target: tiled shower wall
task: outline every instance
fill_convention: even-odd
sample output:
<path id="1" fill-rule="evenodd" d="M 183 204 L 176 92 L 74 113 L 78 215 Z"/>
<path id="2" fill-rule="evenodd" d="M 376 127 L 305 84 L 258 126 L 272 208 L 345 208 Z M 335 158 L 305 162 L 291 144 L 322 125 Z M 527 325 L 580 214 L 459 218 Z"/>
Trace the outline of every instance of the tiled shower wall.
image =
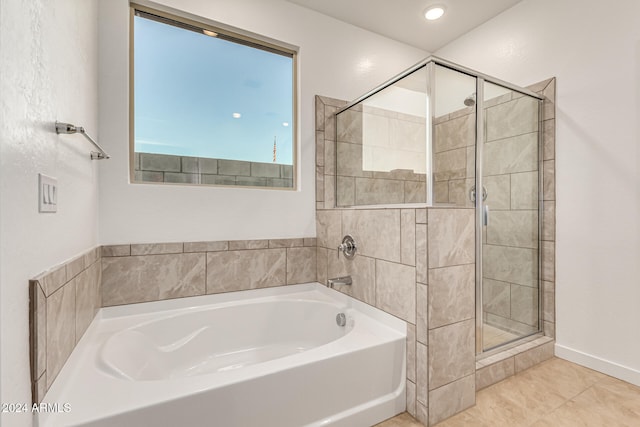
<path id="1" fill-rule="evenodd" d="M 518 162 L 519 152 L 514 152 L 509 162 L 499 159 L 503 163 L 510 163 L 510 167 L 502 170 L 494 168 L 495 173 L 485 179 L 489 194 L 488 203 L 493 206 L 492 213 L 485 240 L 485 280 L 488 284 L 485 289 L 485 299 L 492 301 L 491 307 L 486 307 L 489 323 L 506 326 L 517 331 L 528 332 L 537 322 L 538 289 L 536 264 L 538 253 L 537 206 L 531 190 L 538 191 L 537 172 L 526 169 L 535 169 L 534 165 L 524 165 Z M 543 189 L 542 233 L 539 237 L 541 260 L 540 281 L 543 311 L 541 328 L 547 337 L 555 338 L 555 104 L 556 78 L 551 78 L 527 87 L 543 97 L 542 137 Z M 496 129 L 489 135 L 487 145 L 508 143 L 515 138 L 535 139 L 537 132 L 526 132 L 526 124 L 518 124 L 513 113 L 518 111 L 531 116 L 535 113 L 515 95 L 508 94 L 489 102 L 486 109 L 494 114 L 487 114 L 488 125 Z M 504 263 L 512 265 L 525 265 L 529 272 L 534 271 L 534 277 L 505 276 L 505 272 L 496 267 Z M 529 150 L 534 150 L 535 145 L 532 141 L 528 144 Z M 503 116 L 504 120 L 498 120 L 497 116 Z M 486 161 L 491 162 L 491 155 Z"/>
<path id="2" fill-rule="evenodd" d="M 316 123 L 318 282 L 326 283 L 327 278 L 349 274 L 353 279 L 353 285 L 337 289 L 405 320 L 408 324 L 407 357 L 407 410 L 425 424 L 434 424 L 475 403 L 474 286 L 474 210 L 469 208 L 391 209 L 335 209 L 335 152 L 336 138 L 334 113 L 345 102 L 323 97 L 316 97 Z M 352 234 L 358 245 L 358 255 L 352 260 L 346 260 L 336 249 L 345 234 Z"/>
<path id="3" fill-rule="evenodd" d="M 426 199 L 426 182 L 425 167 L 426 163 L 425 134 L 425 119 L 415 116 L 368 106 L 357 105 L 342 113 L 337 123 L 337 150 L 338 154 L 337 171 L 338 188 L 337 201 L 339 206 L 409 203 L 424 203 Z"/>
<path id="4" fill-rule="evenodd" d="M 486 204 L 491 209 L 490 218 L 483 241 L 483 296 L 485 323 L 520 334 L 535 332 L 539 329 L 538 296 L 538 176 L 538 103 L 526 97 L 510 92 L 493 100 L 485 109 L 486 125 L 483 172 L 488 192 Z"/>
<path id="5" fill-rule="evenodd" d="M 538 169 L 538 102 L 510 91 L 505 94 L 484 102 L 485 132 L 484 160 L 483 164 L 484 186 L 487 190 L 486 204 L 490 209 L 490 218 L 484 238 L 484 270 L 483 291 L 484 319 L 487 324 L 518 334 L 527 334 L 538 330 Z M 436 203 L 449 203 L 458 206 L 474 206 L 469 194 L 475 184 L 475 108 L 468 107 L 435 119 L 434 158 L 434 197 Z M 505 270 L 504 265 L 511 266 Z"/>
<path id="6" fill-rule="evenodd" d="M 475 183 L 475 136 L 476 132 L 475 107 L 468 107 L 434 119 L 433 165 L 434 169 L 433 179 L 434 191 L 433 197 L 436 204 L 448 204 L 460 207 L 475 207 L 468 196 L 469 191 Z"/>

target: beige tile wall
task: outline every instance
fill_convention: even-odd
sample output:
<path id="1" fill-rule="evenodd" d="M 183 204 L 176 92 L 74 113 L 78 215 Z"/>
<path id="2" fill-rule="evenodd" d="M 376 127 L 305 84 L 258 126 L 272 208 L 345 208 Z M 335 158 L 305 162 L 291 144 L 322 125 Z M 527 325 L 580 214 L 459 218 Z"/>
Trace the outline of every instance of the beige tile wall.
<path id="1" fill-rule="evenodd" d="M 337 122 L 337 142 L 333 141 L 330 145 L 337 146 L 338 157 L 337 168 L 337 205 L 342 206 L 408 203 L 424 203 L 426 199 L 426 152 L 424 143 L 426 130 L 424 118 L 368 106 L 357 105 L 339 115 Z M 332 170 L 324 171 L 324 158 L 328 153 L 324 153 L 317 157 L 318 187 L 317 201 L 324 201 L 324 195 L 322 190 L 325 174 L 335 177 Z M 317 130 L 319 139 L 325 137 L 324 123 L 318 122 Z M 329 111 L 343 103 L 325 98 L 331 104 L 332 100 L 335 105 L 324 105 L 324 110 Z M 326 118 L 332 122 L 336 119 Z"/>
<path id="2" fill-rule="evenodd" d="M 474 307 L 474 235 L 475 231 L 473 209 L 438 208 L 422 209 L 335 209 L 335 150 L 334 113 L 344 102 L 324 97 L 316 97 L 317 135 L 317 201 L 318 281 L 325 284 L 328 277 L 352 275 L 353 286 L 335 288 L 407 321 L 408 326 L 407 345 L 407 410 L 426 425 L 445 418 L 473 404 L 475 390 Z M 336 248 L 345 234 L 352 234 L 358 243 L 358 256 L 348 261 Z M 344 132 L 346 136 L 358 134 L 355 127 Z"/>
<path id="3" fill-rule="evenodd" d="M 427 285 L 427 209 L 335 209 L 336 150 L 335 111 L 344 105 L 345 101 L 316 96 L 316 185 L 317 281 L 326 284 L 327 278 L 348 275 L 352 276 L 353 284 L 345 287 L 335 286 L 338 290 L 393 314 L 407 321 L 407 411 L 427 423 L 428 412 Z M 362 116 L 359 111 L 348 111 L 353 120 L 345 120 L 340 127 L 340 139 L 361 141 L 362 127 L 361 122 Z M 348 260 L 338 252 L 337 247 L 346 233 L 352 234 L 356 239 L 358 254 L 354 259 Z"/>
<path id="4" fill-rule="evenodd" d="M 427 280 L 426 209 L 384 209 L 328 210 L 317 210 L 317 280 L 321 283 L 326 283 L 327 278 L 349 275 L 354 279 L 352 286 L 336 286 L 336 290 L 375 306 L 406 321 L 408 325 L 407 350 L 407 408 L 415 416 L 426 415 L 428 402 L 427 297 Z M 336 249 L 344 234 L 353 234 L 358 246 L 358 255 L 349 261 Z"/>
<path id="5" fill-rule="evenodd" d="M 469 191 L 475 183 L 475 107 L 468 107 L 434 119 L 434 142 L 433 153 L 434 159 L 433 163 L 434 171 L 434 203 L 460 207 L 474 207 L 468 196 Z"/>
<path id="6" fill-rule="evenodd" d="M 429 349 L 428 366 L 429 372 L 428 377 L 429 403 L 428 419 L 429 425 L 435 424 L 475 404 L 475 218 L 473 209 L 446 209 L 428 209 L 428 282 L 429 286 L 428 315 L 428 345 Z"/>
<path id="7" fill-rule="evenodd" d="M 31 363 L 32 397 L 34 403 L 40 403 L 71 353 L 102 305 L 101 288 L 101 263 L 100 248 L 97 247 L 43 273 L 31 280 L 29 284 L 30 298 L 30 353 Z"/>
<path id="8" fill-rule="evenodd" d="M 118 245 L 102 247 L 102 306 L 110 306 L 259 288 L 316 281 L 316 238 L 298 238 L 294 239 L 199 242 Z"/>

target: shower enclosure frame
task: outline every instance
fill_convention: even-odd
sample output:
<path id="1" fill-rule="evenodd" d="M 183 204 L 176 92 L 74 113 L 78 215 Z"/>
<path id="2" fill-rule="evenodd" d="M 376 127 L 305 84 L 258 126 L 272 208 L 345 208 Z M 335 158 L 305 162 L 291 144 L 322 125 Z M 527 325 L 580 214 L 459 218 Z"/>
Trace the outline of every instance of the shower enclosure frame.
<path id="1" fill-rule="evenodd" d="M 483 344 L 483 269 L 483 229 L 485 222 L 485 213 L 482 196 L 475 198 L 475 248 L 476 258 L 475 262 L 476 272 L 475 282 L 476 306 L 475 314 L 476 356 L 480 356 L 487 351 L 491 352 L 512 343 L 543 333 L 543 317 L 544 303 L 542 281 L 542 248 L 540 243 L 542 234 L 544 205 L 543 188 L 543 111 L 543 96 L 530 90 L 435 56 L 429 56 L 339 109 L 335 113 L 336 117 L 343 112 L 362 102 L 420 69 L 425 68 L 428 76 L 426 89 L 427 101 L 426 121 L 427 119 L 426 148 L 427 152 L 426 179 L 427 184 L 426 207 L 433 206 L 433 157 L 432 153 L 435 115 L 435 66 L 438 65 L 467 75 L 476 79 L 476 93 L 475 116 L 476 124 L 475 147 L 475 189 L 483 189 L 482 163 L 485 138 L 484 84 L 490 83 L 532 98 L 538 101 L 537 153 L 538 157 L 538 222 L 537 269 L 538 299 L 538 327 L 536 331 L 518 336 L 516 339 L 502 343 L 485 351 Z M 334 184 L 337 189 L 337 173 Z M 338 207 L 336 198 L 334 207 Z"/>

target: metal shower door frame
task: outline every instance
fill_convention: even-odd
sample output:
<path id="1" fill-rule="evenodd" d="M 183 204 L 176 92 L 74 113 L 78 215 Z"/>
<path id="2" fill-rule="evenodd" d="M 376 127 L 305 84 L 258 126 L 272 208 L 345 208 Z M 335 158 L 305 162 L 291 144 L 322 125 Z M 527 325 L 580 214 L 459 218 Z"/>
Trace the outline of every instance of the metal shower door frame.
<path id="1" fill-rule="evenodd" d="M 537 273 L 538 295 L 538 327 L 536 331 L 520 336 L 513 341 L 517 342 L 524 338 L 544 332 L 543 312 L 544 294 L 542 279 L 542 245 L 544 204 L 543 189 L 543 169 L 544 163 L 543 152 L 544 109 L 542 97 L 536 94 L 535 98 L 538 103 L 538 128 L 537 132 L 538 178 L 538 242 Z M 476 334 L 476 355 L 480 356 L 485 352 L 484 345 L 484 321 L 483 280 L 483 228 L 485 224 L 485 197 L 477 197 L 478 194 L 476 190 L 475 205 L 475 221 L 476 229 L 475 252 L 476 258 L 475 262 L 476 280 L 476 316 L 475 320 Z M 484 100 L 484 88 L 485 82 L 501 85 L 493 81 L 488 81 L 482 76 L 476 76 L 476 148 L 475 189 L 483 188 L 483 151 L 486 138 Z M 509 341 L 497 346 L 497 348 L 513 342 Z"/>
<path id="2" fill-rule="evenodd" d="M 537 100 L 539 104 L 538 125 L 538 158 L 539 162 L 538 171 L 538 197 L 539 201 L 538 216 L 538 331 L 519 337 L 516 341 L 531 335 L 538 334 L 544 330 L 543 319 L 542 254 L 541 240 L 543 227 L 543 214 L 544 210 L 543 195 L 543 101 L 542 96 L 530 90 L 435 56 L 429 56 L 339 109 L 334 113 L 336 117 L 341 113 L 349 109 L 388 87 L 421 68 L 426 67 L 428 76 L 427 89 L 427 144 L 430 151 L 433 141 L 435 105 L 435 64 L 470 76 L 476 79 L 476 150 L 475 189 L 483 189 L 482 163 L 485 138 L 484 84 L 488 82 L 502 87 Z M 475 197 L 475 210 L 476 240 L 475 244 L 476 284 L 476 354 L 480 355 L 484 352 L 483 343 L 483 323 L 484 319 L 482 287 L 483 261 L 482 235 L 484 218 L 484 202 L 483 197 Z M 433 172 L 432 152 L 427 158 L 427 171 Z M 428 189 L 427 200 L 432 203 L 433 197 L 433 186 Z M 337 189 L 337 174 L 335 184 Z"/>

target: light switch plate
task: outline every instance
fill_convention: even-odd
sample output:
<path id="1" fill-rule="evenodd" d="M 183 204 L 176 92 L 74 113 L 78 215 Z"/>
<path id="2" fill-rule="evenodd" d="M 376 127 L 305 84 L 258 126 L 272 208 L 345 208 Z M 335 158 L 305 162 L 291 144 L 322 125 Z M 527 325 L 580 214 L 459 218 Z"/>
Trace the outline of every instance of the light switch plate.
<path id="1" fill-rule="evenodd" d="M 39 200 L 39 212 L 57 212 L 57 206 L 58 192 L 57 179 L 43 174 L 38 174 L 39 190 L 38 194 Z"/>

